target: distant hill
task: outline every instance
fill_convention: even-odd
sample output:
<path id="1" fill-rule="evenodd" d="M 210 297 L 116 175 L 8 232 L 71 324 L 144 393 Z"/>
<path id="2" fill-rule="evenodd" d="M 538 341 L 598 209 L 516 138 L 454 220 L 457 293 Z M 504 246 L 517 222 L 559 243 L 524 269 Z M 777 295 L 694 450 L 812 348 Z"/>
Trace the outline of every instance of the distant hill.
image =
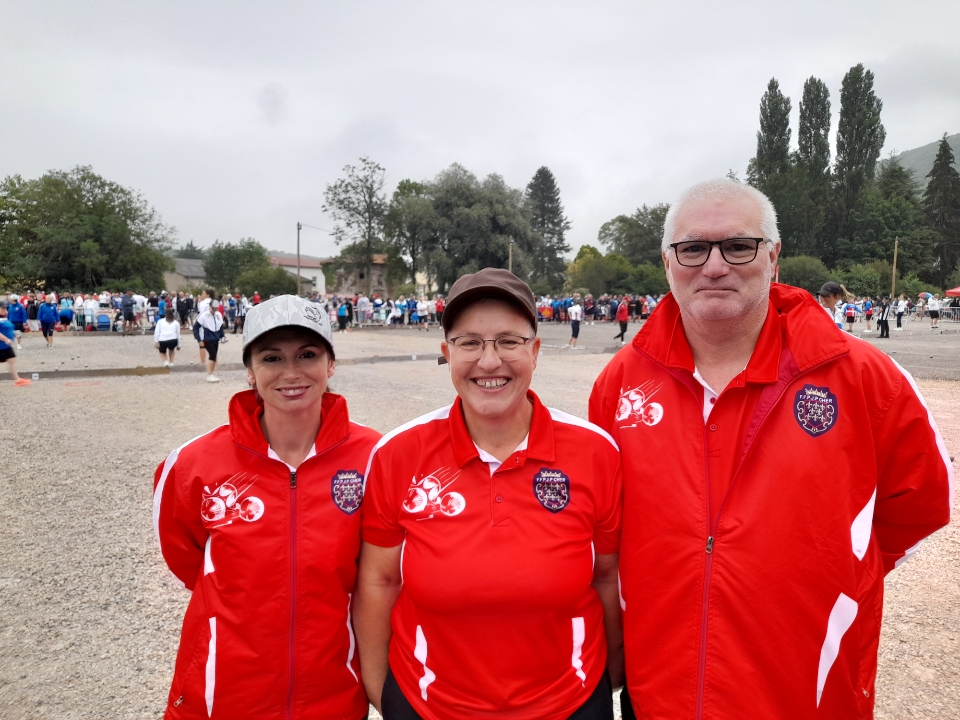
<path id="1" fill-rule="evenodd" d="M 919 183 L 921 192 L 925 189 L 928 182 L 927 175 L 931 170 L 938 150 L 940 139 L 927 145 L 900 153 L 896 156 L 903 167 L 913 171 L 915 180 Z M 953 151 L 956 158 L 960 159 L 960 133 L 947 137 L 949 144 Z"/>

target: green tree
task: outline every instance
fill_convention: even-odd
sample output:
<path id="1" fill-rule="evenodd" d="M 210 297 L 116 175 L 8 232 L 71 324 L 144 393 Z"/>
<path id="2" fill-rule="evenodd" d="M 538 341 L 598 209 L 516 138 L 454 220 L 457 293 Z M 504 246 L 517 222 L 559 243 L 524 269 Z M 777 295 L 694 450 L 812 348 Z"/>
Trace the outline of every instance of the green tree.
<path id="1" fill-rule="evenodd" d="M 537 170 L 527 187 L 525 193 L 525 202 L 530 214 L 530 225 L 533 233 L 531 247 L 531 283 L 542 285 L 551 292 L 559 290 L 563 287 L 565 264 L 563 257 L 570 249 L 566 241 L 566 232 L 571 228 L 571 224 L 564 214 L 564 210 L 560 199 L 560 191 L 553 174 L 547 167 L 543 166 Z"/>
<path id="2" fill-rule="evenodd" d="M 842 272 L 840 280 L 853 295 L 876 297 L 883 294 L 884 286 L 880 271 L 872 265 L 864 264 L 854 264 L 847 270 Z M 886 282 L 886 290 L 889 294 L 890 284 Z"/>
<path id="3" fill-rule="evenodd" d="M 798 201 L 798 226 L 790 244 L 792 251 L 816 255 L 819 251 L 818 244 L 826 219 L 831 194 L 830 153 L 829 135 L 831 122 L 831 108 L 828 88 L 822 80 L 811 76 L 804 84 L 799 110 L 798 139 L 798 149 L 796 156 L 799 196 Z"/>
<path id="4" fill-rule="evenodd" d="M 870 260 L 892 260 L 895 239 L 901 239 L 904 251 L 901 266 L 904 271 L 921 270 L 919 266 L 910 263 L 930 262 L 930 255 L 924 260 L 920 245 L 921 236 L 913 237 L 913 233 L 919 226 L 921 211 L 917 195 L 917 187 L 911 172 L 903 168 L 897 159 L 892 156 L 880 163 L 879 173 L 874 181 L 867 184 L 850 215 L 847 228 L 847 235 L 837 240 L 836 247 L 840 264 L 866 262 Z"/>
<path id="5" fill-rule="evenodd" d="M 645 295 L 649 294 L 654 295 L 664 294 L 670 290 L 663 265 L 654 265 L 650 263 L 641 263 L 634 268 L 631 274 L 630 282 L 631 286 L 630 291 Z"/>
<path id="6" fill-rule="evenodd" d="M 818 292 L 824 283 L 832 279 L 832 274 L 820 259 L 804 255 L 791 257 L 780 257 L 779 262 L 779 282 L 804 289 L 814 294 Z"/>
<path id="7" fill-rule="evenodd" d="M 656 266 L 662 265 L 661 246 L 664 222 L 669 208 L 668 204 L 661 203 L 650 207 L 644 205 L 632 215 L 620 215 L 601 226 L 597 240 L 610 251 L 624 256 L 633 264 L 649 263 Z"/>
<path id="8" fill-rule="evenodd" d="M 511 242 L 513 242 L 513 271 L 518 277 L 529 279 L 532 265 L 530 260 L 532 248 L 529 212 L 521 191 L 507 186 L 501 176 L 492 174 L 482 181 L 457 163 L 439 174 L 430 185 L 434 208 L 437 215 L 437 242 L 430 259 L 440 291 L 446 291 L 459 276 L 487 267 L 507 268 Z"/>
<path id="9" fill-rule="evenodd" d="M 790 153 L 789 149 L 791 134 L 789 123 L 789 116 L 792 104 L 789 98 L 783 95 L 775 78 L 771 78 L 760 103 L 760 129 L 757 134 L 757 148 L 755 157 L 748 164 L 748 176 L 750 184 L 762 190 L 766 188 L 770 179 L 775 176 L 787 172 L 790 165 Z"/>
<path id="10" fill-rule="evenodd" d="M 580 247 L 580 249 L 574 261 L 578 261 L 587 258 L 602 258 L 603 256 L 602 252 L 593 246 L 586 244 Z"/>
<path id="11" fill-rule="evenodd" d="M 269 259 L 265 248 L 252 238 L 243 238 L 236 244 L 215 241 L 208 250 L 204 261 L 205 281 L 219 290 L 233 292 L 237 290 L 238 278 L 246 272 L 269 269 Z"/>
<path id="12" fill-rule="evenodd" d="M 337 244 L 347 243 L 355 244 L 360 251 L 360 262 L 368 266 L 372 265 L 373 255 L 384 248 L 384 227 L 388 205 L 383 189 L 385 182 L 385 170 L 380 165 L 362 156 L 359 167 L 348 165 L 342 169 L 346 176 L 328 185 L 324 193 L 323 210 L 329 213 L 335 222 L 333 235 Z M 371 296 L 373 292 L 373 273 L 368 273 Z"/>
<path id="13" fill-rule="evenodd" d="M 111 289 L 123 288 L 134 279 L 152 288 L 163 287 L 163 272 L 172 266 L 168 254 L 172 249 L 175 230 L 163 223 L 159 215 L 140 194 L 95 174 L 90 167 L 77 167 L 69 171 L 52 171 L 35 180 L 26 180 L 16 175 L 5 178 L 0 185 L 0 275 L 11 285 L 76 290 L 98 288 L 110 280 Z"/>
<path id="14" fill-rule="evenodd" d="M 271 295 L 294 294 L 298 291 L 296 277 L 280 267 L 272 267 L 268 265 L 244 271 L 235 280 L 235 290 L 249 297 L 258 291 L 265 300 Z"/>
<path id="15" fill-rule="evenodd" d="M 829 136 L 831 121 L 831 107 L 828 88 L 822 80 L 812 76 L 805 81 L 799 109 L 798 142 L 797 160 L 799 165 L 808 173 L 821 178 L 828 177 L 830 162 L 830 151 Z"/>
<path id="16" fill-rule="evenodd" d="M 194 244 L 193 240 L 190 240 L 186 245 L 182 246 L 176 250 L 175 255 L 177 258 L 186 259 L 205 259 L 206 253 L 204 249 L 199 247 Z"/>
<path id="17" fill-rule="evenodd" d="M 838 203 L 838 236 L 843 237 L 849 230 L 850 218 L 865 187 L 874 177 L 876 167 L 885 139 L 885 130 L 880 118 L 883 103 L 874 93 L 874 74 L 859 64 L 849 70 L 842 81 L 841 92 L 841 103 L 837 135 L 837 151 L 835 169 Z"/>
<path id="18" fill-rule="evenodd" d="M 410 281 L 416 282 L 416 274 L 422 270 L 426 271 L 429 279 L 429 259 L 436 240 L 438 217 L 434 209 L 428 184 L 402 179 L 393 195 L 385 219 L 385 231 L 387 239 L 395 249 L 397 256 L 405 261 Z M 401 281 L 407 281 L 405 276 Z"/>
<path id="19" fill-rule="evenodd" d="M 933 166 L 928 176 L 929 180 L 923 196 L 923 207 L 928 227 L 937 233 L 939 237 L 935 250 L 936 282 L 942 287 L 958 266 L 960 255 L 960 175 L 956 169 L 954 156 L 945 133 L 940 143 Z"/>

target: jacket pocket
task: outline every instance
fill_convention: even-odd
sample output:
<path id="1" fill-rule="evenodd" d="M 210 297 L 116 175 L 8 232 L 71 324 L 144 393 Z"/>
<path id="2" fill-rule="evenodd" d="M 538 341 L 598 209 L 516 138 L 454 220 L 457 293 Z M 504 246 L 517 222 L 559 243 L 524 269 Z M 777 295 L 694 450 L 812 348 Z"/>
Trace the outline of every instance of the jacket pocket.
<path id="1" fill-rule="evenodd" d="M 165 717 L 170 719 L 209 718 L 212 712 L 216 659 L 216 619 L 199 616 L 191 624 L 192 638 L 187 646 L 182 639 Z"/>

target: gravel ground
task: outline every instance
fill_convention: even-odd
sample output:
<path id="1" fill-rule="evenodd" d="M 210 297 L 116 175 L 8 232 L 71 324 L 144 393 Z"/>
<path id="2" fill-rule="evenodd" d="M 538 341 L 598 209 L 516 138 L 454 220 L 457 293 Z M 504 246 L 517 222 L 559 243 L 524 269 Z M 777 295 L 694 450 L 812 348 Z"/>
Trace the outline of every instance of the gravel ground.
<path id="1" fill-rule="evenodd" d="M 227 372 L 219 385 L 207 384 L 199 374 L 38 381 L 27 389 L 0 382 L 0 403 L 5 421 L 0 429 L 0 650 L 0 718 L 157 718 L 162 714 L 187 596 L 163 564 L 151 529 L 152 471 L 171 448 L 225 421 L 228 397 L 246 386 L 243 372 Z M 954 559 L 960 546 L 960 520 L 931 538 L 918 556 L 888 577 L 877 696 L 877 718 L 956 718 L 960 700 L 960 572 Z M 334 379 L 334 389 L 348 396 L 354 418 L 383 431 L 453 400 L 446 369 L 429 362 L 342 366 Z M 609 356 L 547 349 L 534 379 L 534 387 L 547 404 L 586 417 L 588 390 Z M 435 353 L 439 334 L 401 330 L 357 332 L 338 338 L 339 355 Z M 960 449 L 960 383 L 940 380 L 919 381 L 953 455 Z M 54 358 L 63 350 L 107 357 L 119 347 L 128 359 L 152 354 L 148 338 L 57 338 L 55 349 L 28 348 L 23 355 Z M 608 342 L 609 326 L 584 327 L 583 337 L 596 348 Z M 566 327 L 544 327 L 544 345 L 565 343 Z M 927 353 L 926 339 L 896 339 L 897 346 Z M 239 352 L 239 341 L 224 348 Z"/>

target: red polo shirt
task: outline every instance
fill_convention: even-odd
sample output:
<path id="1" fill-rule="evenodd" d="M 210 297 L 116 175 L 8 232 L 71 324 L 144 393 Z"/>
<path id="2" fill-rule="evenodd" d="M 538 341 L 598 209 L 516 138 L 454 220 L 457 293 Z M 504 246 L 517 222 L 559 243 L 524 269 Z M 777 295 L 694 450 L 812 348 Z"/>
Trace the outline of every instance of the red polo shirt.
<path id="1" fill-rule="evenodd" d="M 584 420 L 543 406 L 533 392 L 527 393 L 534 407 L 528 442 L 492 472 L 465 428 L 460 401 L 415 420 L 385 436 L 371 454 L 362 509 L 362 539 L 385 548 L 403 544 L 401 563 L 403 586 L 391 616 L 390 666 L 405 697 L 425 720 L 475 717 L 565 719 L 588 699 L 604 672 L 607 651 L 601 602 L 592 586 L 594 555 L 618 552 L 622 485 L 618 450 L 610 435 Z"/>

